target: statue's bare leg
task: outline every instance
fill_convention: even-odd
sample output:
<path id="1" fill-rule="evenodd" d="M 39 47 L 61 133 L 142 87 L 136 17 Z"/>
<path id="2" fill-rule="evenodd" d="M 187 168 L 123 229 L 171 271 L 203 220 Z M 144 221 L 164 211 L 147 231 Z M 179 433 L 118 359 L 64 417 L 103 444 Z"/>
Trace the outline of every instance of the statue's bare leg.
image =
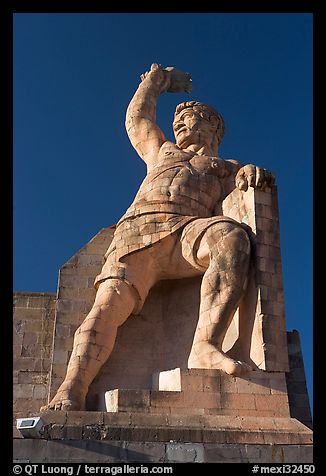
<path id="1" fill-rule="evenodd" d="M 229 374 L 238 375 L 251 368 L 243 362 L 237 361 L 226 355 L 222 350 L 223 340 L 239 303 L 245 291 L 250 261 L 250 243 L 247 233 L 241 228 L 228 223 L 218 223 L 209 228 L 201 242 L 197 255 L 200 260 L 208 266 L 202 280 L 201 293 L 200 313 L 191 351 L 188 361 L 189 368 L 201 368 L 220 369 Z"/>
<path id="2" fill-rule="evenodd" d="M 85 401 L 89 386 L 113 350 L 118 327 L 123 324 L 132 312 L 137 301 L 133 290 L 124 280 L 114 279 L 108 279 L 99 285 L 93 307 L 81 325 L 77 330 L 74 337 L 73 350 L 68 366 L 66 376 L 53 399 L 49 404 L 41 408 L 41 411 L 50 410 L 83 410 L 85 406 Z"/>

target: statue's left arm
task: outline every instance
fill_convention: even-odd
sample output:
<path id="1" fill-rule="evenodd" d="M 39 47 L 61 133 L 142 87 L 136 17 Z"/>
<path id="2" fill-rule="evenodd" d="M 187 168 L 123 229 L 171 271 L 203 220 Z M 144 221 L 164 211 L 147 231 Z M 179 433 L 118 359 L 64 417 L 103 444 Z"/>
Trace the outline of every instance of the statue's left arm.
<path id="1" fill-rule="evenodd" d="M 259 189 L 263 189 L 266 187 L 272 187 L 275 182 L 275 177 L 271 172 L 264 168 L 259 167 L 252 164 L 248 164 L 240 168 L 237 173 L 235 177 L 235 183 L 236 187 L 243 191 L 247 191 L 248 187 L 251 187 Z"/>
<path id="2" fill-rule="evenodd" d="M 223 194 L 224 198 L 230 194 L 235 188 L 237 188 L 243 191 L 247 191 L 250 186 L 257 189 L 263 189 L 266 187 L 272 187 L 275 182 L 275 178 L 273 174 L 264 168 L 259 167 L 252 164 L 243 165 L 234 160 L 230 160 L 216 159 L 212 164 L 216 171 L 216 173 L 220 178 L 223 188 Z"/>

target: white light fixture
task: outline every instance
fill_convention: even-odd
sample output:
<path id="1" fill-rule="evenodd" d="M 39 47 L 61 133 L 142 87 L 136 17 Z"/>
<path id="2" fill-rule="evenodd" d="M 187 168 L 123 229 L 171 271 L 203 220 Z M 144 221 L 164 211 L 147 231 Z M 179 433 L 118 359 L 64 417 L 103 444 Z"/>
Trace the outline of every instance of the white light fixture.
<path id="1" fill-rule="evenodd" d="M 24 438 L 40 438 L 42 435 L 41 431 L 44 425 L 43 421 L 42 421 L 41 417 L 30 417 L 28 418 L 18 418 L 17 421 L 17 428 L 20 432 Z"/>

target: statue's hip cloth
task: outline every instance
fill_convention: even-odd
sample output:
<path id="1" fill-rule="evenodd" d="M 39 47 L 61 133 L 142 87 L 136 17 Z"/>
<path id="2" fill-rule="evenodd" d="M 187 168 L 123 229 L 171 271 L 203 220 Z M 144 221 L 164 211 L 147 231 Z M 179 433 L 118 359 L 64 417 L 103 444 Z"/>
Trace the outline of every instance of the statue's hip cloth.
<path id="1" fill-rule="evenodd" d="M 137 302 L 133 314 L 139 313 L 152 286 L 161 279 L 175 279 L 194 276 L 203 274 L 207 268 L 200 263 L 197 257 L 197 251 L 201 240 L 207 229 L 216 223 L 227 222 L 243 228 L 243 224 L 239 223 L 231 218 L 224 216 L 216 216 L 204 218 L 193 216 L 185 216 L 160 212 L 162 213 L 146 213 L 134 216 L 124 216 L 118 224 L 112 241 L 105 255 L 105 261 L 100 274 L 96 276 L 94 285 L 97 289 L 99 284 L 108 279 L 121 279 L 131 286 L 136 297 Z"/>

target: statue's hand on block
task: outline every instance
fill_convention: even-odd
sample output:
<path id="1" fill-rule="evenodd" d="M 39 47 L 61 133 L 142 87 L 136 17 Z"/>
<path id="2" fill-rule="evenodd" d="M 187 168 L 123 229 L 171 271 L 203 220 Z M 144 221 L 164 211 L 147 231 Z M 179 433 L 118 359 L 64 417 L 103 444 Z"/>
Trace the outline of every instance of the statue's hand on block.
<path id="1" fill-rule="evenodd" d="M 263 190 L 267 187 L 272 188 L 275 183 L 275 176 L 269 171 L 263 168 L 258 167 L 252 164 L 249 164 L 242 167 L 238 172 L 235 179 L 236 185 L 239 189 L 243 191 L 247 191 L 249 187 L 258 188 Z"/>
<path id="2" fill-rule="evenodd" d="M 192 89 L 192 82 L 191 75 L 175 68 L 171 67 L 164 68 L 160 65 L 155 63 L 151 65 L 150 70 L 146 72 L 141 75 L 141 81 L 150 80 L 156 83 L 160 88 L 162 92 L 190 92 Z"/>

